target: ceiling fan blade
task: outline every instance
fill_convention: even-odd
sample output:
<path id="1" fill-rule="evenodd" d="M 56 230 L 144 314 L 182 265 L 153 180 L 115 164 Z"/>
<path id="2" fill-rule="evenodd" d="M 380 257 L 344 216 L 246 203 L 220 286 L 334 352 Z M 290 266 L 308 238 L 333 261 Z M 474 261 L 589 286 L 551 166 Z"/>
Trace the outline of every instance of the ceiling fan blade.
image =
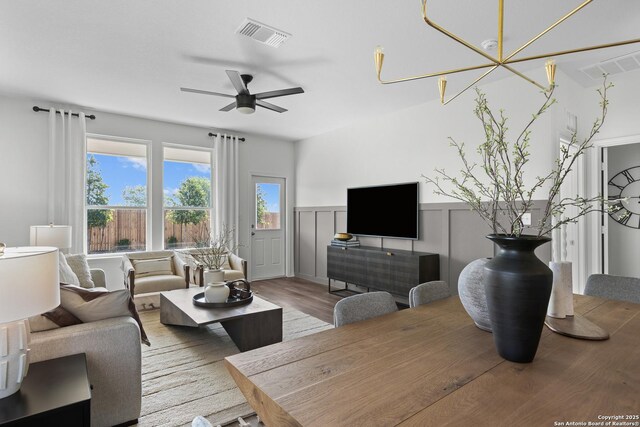
<path id="1" fill-rule="evenodd" d="M 196 93 L 201 94 L 218 96 L 231 98 L 235 98 L 235 96 L 226 94 L 208 91 L 196 89 L 187 88 L 181 87 L 180 90 L 184 92 Z"/>
<path id="2" fill-rule="evenodd" d="M 220 109 L 219 111 L 223 111 L 226 112 L 233 110 L 235 107 L 236 109 L 236 102 L 234 102 Z"/>
<path id="3" fill-rule="evenodd" d="M 248 88 L 242 79 L 240 73 L 237 71 L 229 70 L 225 70 L 228 76 L 236 90 L 240 94 L 249 94 Z"/>
<path id="4" fill-rule="evenodd" d="M 292 88 L 272 91 L 255 94 L 256 99 L 265 99 L 290 95 L 304 93 L 304 90 L 300 87 Z"/>
<path id="5" fill-rule="evenodd" d="M 256 99 L 256 105 L 258 105 L 264 108 L 268 109 L 281 113 L 288 111 L 287 109 L 280 107 L 262 100 Z"/>

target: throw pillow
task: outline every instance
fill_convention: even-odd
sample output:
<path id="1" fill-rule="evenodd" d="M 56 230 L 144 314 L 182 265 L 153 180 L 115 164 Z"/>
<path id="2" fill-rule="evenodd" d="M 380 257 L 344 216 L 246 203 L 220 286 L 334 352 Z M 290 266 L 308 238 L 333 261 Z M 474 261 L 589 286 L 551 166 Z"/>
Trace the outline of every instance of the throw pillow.
<path id="1" fill-rule="evenodd" d="M 59 276 L 60 282 L 66 283 L 74 285 L 80 286 L 80 282 L 77 275 L 74 272 L 69 265 L 65 256 L 62 252 L 59 251 Z"/>
<path id="2" fill-rule="evenodd" d="M 67 255 L 66 258 L 68 264 L 71 269 L 76 275 L 79 281 L 79 285 L 84 288 L 94 288 L 95 285 L 91 277 L 90 269 L 88 264 L 87 259 L 85 254 L 79 254 L 75 255 Z"/>
<path id="3" fill-rule="evenodd" d="M 172 257 L 168 257 L 164 258 L 151 259 L 137 260 L 132 260 L 132 262 L 135 272 L 136 277 L 144 277 L 156 275 L 172 275 L 174 274 L 172 266 L 173 262 Z"/>
<path id="4" fill-rule="evenodd" d="M 33 332 L 39 332 L 82 323 L 78 318 L 60 306 L 41 315 L 33 316 L 29 318 L 30 330 Z"/>
<path id="5" fill-rule="evenodd" d="M 141 336 L 141 340 L 146 346 L 150 344 L 132 299 L 128 290 L 124 290 L 109 291 L 98 289 L 84 289 L 77 286 L 61 284 L 60 291 L 60 298 L 62 307 L 85 323 L 110 318 L 124 316 L 130 316 L 137 322 L 140 329 Z"/>

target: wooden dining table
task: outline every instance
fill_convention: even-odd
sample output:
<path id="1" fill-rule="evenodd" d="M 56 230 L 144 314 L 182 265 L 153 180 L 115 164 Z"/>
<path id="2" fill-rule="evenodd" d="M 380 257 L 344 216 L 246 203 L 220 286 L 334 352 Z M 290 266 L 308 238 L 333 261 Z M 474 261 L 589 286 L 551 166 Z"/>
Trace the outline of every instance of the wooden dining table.
<path id="1" fill-rule="evenodd" d="M 580 340 L 557 334 L 544 327 L 536 357 L 532 363 L 522 364 L 506 361 L 497 354 L 491 334 L 477 328 L 464 310 L 457 296 L 443 300 L 227 357 L 225 365 L 249 403 L 267 426 L 499 426 L 639 425 L 640 403 L 640 304 L 575 295 L 575 311 L 610 333 L 610 339 L 603 341 Z"/>

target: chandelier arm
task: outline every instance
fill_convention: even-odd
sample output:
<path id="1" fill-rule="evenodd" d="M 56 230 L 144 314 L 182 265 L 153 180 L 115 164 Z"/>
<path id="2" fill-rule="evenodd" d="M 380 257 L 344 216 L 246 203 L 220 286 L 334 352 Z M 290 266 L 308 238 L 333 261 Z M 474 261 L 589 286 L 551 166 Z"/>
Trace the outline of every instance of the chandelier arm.
<path id="1" fill-rule="evenodd" d="M 512 57 L 516 55 L 536 41 L 550 31 L 570 17 L 592 2 L 594 0 L 585 0 L 583 3 L 561 18 L 554 23 L 546 29 L 537 35 L 522 46 L 507 56 L 502 62 L 508 62 Z"/>
<path id="2" fill-rule="evenodd" d="M 504 0 L 499 0 L 498 24 L 498 59 L 501 63 L 503 60 L 503 44 L 504 10 Z"/>
<path id="3" fill-rule="evenodd" d="M 423 18 L 426 24 L 433 28 L 457 42 L 463 45 L 481 55 L 492 62 L 497 65 L 501 62 L 484 51 L 452 33 L 441 27 L 427 17 L 426 8 L 427 10 L 427 0 L 422 0 L 423 8 L 422 10 Z"/>
<path id="4" fill-rule="evenodd" d="M 440 76 L 445 75 L 452 74 L 474 70 L 492 67 L 496 67 L 496 64 L 490 63 L 492 64 L 484 64 L 480 65 L 461 68 L 426 74 L 408 77 L 391 80 L 381 80 L 379 77 L 378 80 L 381 84 L 390 84 L 409 81 Z"/>
<path id="5" fill-rule="evenodd" d="M 444 102 L 443 101 L 443 105 L 447 105 L 447 104 L 455 99 L 470 88 L 476 84 L 488 75 L 499 67 L 499 65 L 494 65 L 494 66 L 481 75 L 463 89 L 448 100 Z"/>
<path id="6" fill-rule="evenodd" d="M 564 55 L 582 52 L 607 48 L 620 46 L 637 43 L 640 43 L 640 38 L 638 39 L 634 39 L 611 43 L 567 50 L 537 55 L 516 59 L 505 61 L 506 64 L 510 64 L 551 57 L 561 56 Z"/>
<path id="7" fill-rule="evenodd" d="M 501 66 L 515 74 L 520 77 L 526 80 L 539 88 L 543 90 L 547 90 L 548 88 L 538 83 L 532 79 L 516 70 L 513 68 L 505 64 L 502 64 Z"/>

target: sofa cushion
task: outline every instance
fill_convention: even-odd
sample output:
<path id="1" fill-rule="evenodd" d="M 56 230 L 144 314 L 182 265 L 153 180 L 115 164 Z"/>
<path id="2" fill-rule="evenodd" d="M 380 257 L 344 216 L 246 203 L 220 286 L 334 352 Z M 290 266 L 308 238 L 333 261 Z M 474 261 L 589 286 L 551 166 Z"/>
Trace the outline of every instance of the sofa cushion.
<path id="1" fill-rule="evenodd" d="M 139 278 L 136 277 L 134 290 L 134 294 L 142 294 L 150 292 L 158 292 L 184 288 L 186 287 L 185 278 L 173 275 L 155 275 Z"/>
<path id="2" fill-rule="evenodd" d="M 88 264 L 87 259 L 85 254 L 78 254 L 74 255 L 67 255 L 66 260 L 69 266 L 73 271 L 76 275 L 79 281 L 79 285 L 84 288 L 94 288 L 95 284 L 91 277 L 90 269 Z"/>
<path id="3" fill-rule="evenodd" d="M 150 345 L 134 304 L 128 291 L 123 289 L 123 290 L 110 291 L 99 288 L 93 289 L 84 289 L 80 287 L 71 285 L 61 285 L 60 290 L 60 294 L 61 306 L 85 323 L 110 318 L 125 316 L 131 316 L 138 324 L 140 329 L 142 342 L 148 345 Z"/>
<path id="4" fill-rule="evenodd" d="M 135 275 L 136 279 L 146 277 L 160 275 L 174 275 L 172 257 L 164 257 L 164 258 L 137 260 L 132 260 L 132 264 L 135 270 Z"/>
<path id="5" fill-rule="evenodd" d="M 83 323 L 79 319 L 61 306 L 59 306 L 54 309 L 41 315 L 33 316 L 29 318 L 30 331 L 37 332 L 60 328 L 60 327 L 64 327 Z"/>
<path id="6" fill-rule="evenodd" d="M 60 282 L 75 285 L 80 286 L 80 282 L 77 275 L 73 271 L 69 265 L 65 256 L 62 252 L 59 251 L 59 278 Z"/>

